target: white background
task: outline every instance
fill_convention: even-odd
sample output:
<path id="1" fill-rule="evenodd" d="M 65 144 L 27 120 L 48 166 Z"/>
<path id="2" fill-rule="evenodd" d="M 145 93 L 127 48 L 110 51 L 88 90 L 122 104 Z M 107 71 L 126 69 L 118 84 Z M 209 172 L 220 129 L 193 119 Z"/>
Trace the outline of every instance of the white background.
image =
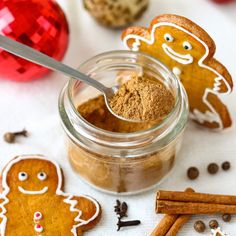
<path id="1" fill-rule="evenodd" d="M 19 139 L 18 143 L 11 145 L 4 143 L 0 137 L 0 168 L 3 168 L 8 161 L 15 156 L 21 154 L 41 153 L 59 162 L 64 169 L 66 180 L 66 190 L 78 194 L 88 194 L 94 197 L 100 202 L 103 209 L 103 216 L 99 225 L 85 235 L 93 236 L 128 235 L 141 236 L 148 235 L 162 217 L 155 214 L 154 210 L 155 196 L 155 189 L 140 195 L 119 198 L 128 202 L 129 208 L 129 219 L 138 219 L 142 220 L 142 225 L 116 232 L 116 217 L 113 211 L 113 206 L 117 197 L 104 194 L 93 189 L 82 182 L 77 174 L 73 172 L 67 161 L 63 131 L 60 125 L 57 107 L 58 94 L 66 81 L 65 76 L 54 73 L 41 80 L 28 83 L 19 83 L 0 80 L 0 135 L 9 130 L 18 130 L 25 127 L 30 131 L 30 137 L 26 139 Z M 164 189 L 173 189 L 183 190 L 190 185 L 197 191 L 214 193 L 236 194 L 236 130 L 235 126 L 221 133 L 211 132 L 197 127 L 190 122 L 188 126 L 177 164 L 169 177 L 159 188 Z M 152 0 L 146 15 L 135 25 L 147 26 L 154 16 L 164 13 L 174 13 L 186 16 L 198 23 L 215 39 L 217 46 L 216 58 L 225 64 L 235 79 L 236 73 L 236 62 L 235 58 L 236 52 L 236 3 L 225 6 L 219 6 L 211 3 L 207 0 Z M 83 8 L 81 0 L 59 0 L 66 13 L 70 26 L 70 44 L 64 62 L 74 67 L 93 56 L 101 52 L 117 49 L 124 49 L 120 39 L 121 31 L 110 30 L 97 25 Z M 197 216 L 187 223 L 178 235 L 200 235 L 193 231 L 193 222 L 197 219 L 204 219 L 206 224 L 214 217 L 218 219 L 223 229 L 230 235 L 236 235 L 236 215 L 230 223 L 223 223 L 219 216 L 206 217 Z M 212 161 L 219 163 L 226 160 L 232 161 L 232 170 L 226 173 L 221 172 L 215 176 L 209 176 L 206 171 L 207 164 Z M 185 175 L 186 170 L 191 164 L 200 168 L 201 174 L 197 180 L 192 182 L 187 179 Z M 236 121 L 236 91 L 225 100 L 230 110 L 235 124 Z M 209 230 L 203 235 L 211 234 Z"/>

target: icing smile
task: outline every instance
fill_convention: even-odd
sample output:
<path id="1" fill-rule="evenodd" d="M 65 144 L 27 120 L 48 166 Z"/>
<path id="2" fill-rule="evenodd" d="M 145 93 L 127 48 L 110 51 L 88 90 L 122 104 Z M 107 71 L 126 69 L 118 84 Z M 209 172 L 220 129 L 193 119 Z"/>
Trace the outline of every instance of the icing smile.
<path id="1" fill-rule="evenodd" d="M 182 64 L 191 64 L 193 61 L 193 57 L 189 54 L 185 54 L 187 55 L 180 54 L 176 52 L 170 47 L 166 44 L 164 44 L 166 43 L 162 44 L 162 47 L 166 54 L 173 59 L 178 62 Z"/>
<path id="2" fill-rule="evenodd" d="M 49 187 L 44 187 L 44 188 L 38 191 L 33 191 L 25 190 L 23 187 L 19 186 L 18 185 L 18 189 L 21 193 L 31 195 L 39 194 L 43 194 L 47 192 L 48 188 Z"/>

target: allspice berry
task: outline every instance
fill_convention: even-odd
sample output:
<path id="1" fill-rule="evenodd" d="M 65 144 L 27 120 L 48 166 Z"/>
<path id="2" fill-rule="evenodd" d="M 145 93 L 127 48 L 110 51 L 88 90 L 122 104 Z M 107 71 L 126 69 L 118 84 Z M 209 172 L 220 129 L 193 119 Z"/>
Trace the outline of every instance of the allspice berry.
<path id="1" fill-rule="evenodd" d="M 207 169 L 210 174 L 216 174 L 218 172 L 219 168 L 219 166 L 215 163 L 211 163 L 209 164 Z"/>
<path id="2" fill-rule="evenodd" d="M 205 231 L 206 227 L 203 221 L 199 220 L 195 222 L 194 227 L 194 228 L 196 231 L 197 232 L 201 233 Z"/>
<path id="3" fill-rule="evenodd" d="M 189 179 L 193 180 L 197 178 L 199 175 L 199 170 L 195 167 L 190 167 L 187 171 L 187 175 Z"/>
<path id="4" fill-rule="evenodd" d="M 222 220 L 225 222 L 230 222 L 231 220 L 231 215 L 229 214 L 223 214 L 222 216 Z"/>
<path id="5" fill-rule="evenodd" d="M 212 220 L 209 222 L 209 226 L 211 229 L 215 229 L 219 227 L 219 224 L 217 220 Z"/>
<path id="6" fill-rule="evenodd" d="M 230 162 L 226 161 L 224 162 L 223 162 L 221 166 L 223 170 L 227 171 L 228 170 L 230 169 Z"/>

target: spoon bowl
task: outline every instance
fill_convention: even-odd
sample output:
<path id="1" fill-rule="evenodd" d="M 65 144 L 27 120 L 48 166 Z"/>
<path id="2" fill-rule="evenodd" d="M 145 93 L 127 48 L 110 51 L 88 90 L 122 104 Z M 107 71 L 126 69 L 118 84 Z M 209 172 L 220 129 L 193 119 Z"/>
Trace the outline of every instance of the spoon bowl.
<path id="1" fill-rule="evenodd" d="M 15 55 L 37 64 L 52 70 L 55 71 L 60 72 L 72 78 L 77 80 L 82 81 L 95 88 L 99 90 L 103 94 L 107 108 L 113 115 L 122 120 L 130 122 L 141 122 L 143 121 L 131 120 L 126 118 L 118 115 L 112 109 L 109 102 L 110 100 L 115 94 L 119 90 L 119 86 L 107 87 L 101 83 L 85 74 L 81 73 L 81 72 L 70 67 L 32 48 L 21 43 L 15 41 L 4 36 L 0 35 L 0 48 L 1 48 Z"/>

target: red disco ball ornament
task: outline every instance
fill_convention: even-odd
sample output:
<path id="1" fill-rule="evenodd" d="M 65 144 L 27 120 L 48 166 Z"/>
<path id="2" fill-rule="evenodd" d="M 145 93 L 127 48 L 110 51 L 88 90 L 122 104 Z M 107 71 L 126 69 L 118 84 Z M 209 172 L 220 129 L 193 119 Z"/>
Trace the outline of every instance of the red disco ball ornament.
<path id="1" fill-rule="evenodd" d="M 214 2 L 219 4 L 223 4 L 232 2 L 235 0 L 211 0 Z"/>
<path id="2" fill-rule="evenodd" d="M 64 13 L 58 4 L 53 0 L 0 0 L 0 34 L 8 37 L 31 47 L 58 60 L 62 59 L 68 46 L 69 34 L 67 21 Z M 0 78 L 8 79 L 18 81 L 28 81 L 40 78 L 46 74 L 49 70 L 8 53 L 0 48 Z"/>

